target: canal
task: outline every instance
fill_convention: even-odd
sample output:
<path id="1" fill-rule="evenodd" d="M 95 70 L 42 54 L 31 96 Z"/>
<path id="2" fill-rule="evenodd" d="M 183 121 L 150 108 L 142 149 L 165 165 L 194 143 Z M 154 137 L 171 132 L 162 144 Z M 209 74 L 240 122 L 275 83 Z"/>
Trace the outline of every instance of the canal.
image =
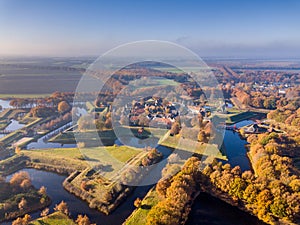
<path id="1" fill-rule="evenodd" d="M 63 188 L 62 183 L 66 177 L 54 173 L 32 169 L 23 169 L 22 171 L 28 172 L 32 180 L 32 184 L 37 188 L 45 185 L 48 194 L 53 201 L 49 207 L 51 213 L 54 207 L 63 200 L 68 204 L 72 218 L 76 218 L 78 214 L 85 214 L 90 218 L 92 222 L 101 225 L 118 225 L 122 224 L 135 208 L 133 203 L 136 198 L 143 198 L 153 185 L 142 186 L 138 186 L 128 198 L 114 212 L 107 216 L 100 212 L 89 208 L 87 203 L 69 193 Z M 199 195 L 194 203 L 188 220 L 186 225 L 212 225 L 216 224 L 221 225 L 230 225 L 234 224 L 251 225 L 263 225 L 263 223 L 256 218 L 226 203 L 205 193 Z M 247 157 L 245 145 L 247 142 L 241 139 L 237 133 L 226 129 L 224 138 L 223 149 L 226 154 L 229 163 L 233 166 L 239 165 L 243 171 L 251 169 L 251 165 Z M 59 143 L 50 143 L 43 137 L 36 142 L 31 143 L 26 147 L 29 149 L 49 148 L 72 147 L 76 147 L 76 144 L 62 145 Z M 147 176 L 159 176 L 160 172 L 165 164 L 162 164 L 157 168 Z M 13 120 L 9 128 L 15 130 L 24 126 Z M 159 146 L 159 150 L 164 153 L 165 158 L 171 153 L 171 149 Z M 246 120 L 236 124 L 237 127 L 245 126 L 254 122 L 250 120 Z M 10 107 L 7 101 L 0 100 L 0 104 L 5 108 Z M 39 211 L 31 214 L 32 218 L 38 218 L 41 212 Z M 11 222 L 2 223 L 2 225 L 12 224 Z M 9 180 L 12 174 L 5 179 Z"/>
<path id="2" fill-rule="evenodd" d="M 63 200 L 68 204 L 72 218 L 76 218 L 78 214 L 86 214 L 91 220 L 99 225 L 120 225 L 127 218 L 134 209 L 133 201 L 137 198 L 143 198 L 153 185 L 137 187 L 129 197 L 111 214 L 107 216 L 96 210 L 90 209 L 87 203 L 69 193 L 63 188 L 62 183 L 66 177 L 54 173 L 36 170 L 37 169 L 23 169 L 31 175 L 33 185 L 37 188 L 43 186 L 47 187 L 47 191 L 52 200 L 52 204 L 48 207 L 52 213 L 54 206 Z M 256 218 L 247 214 L 232 206 L 207 194 L 200 194 L 196 200 L 192 208 L 187 225 L 215 225 L 213 224 L 224 225 L 238 224 L 249 225 L 262 225 L 263 223 Z M 224 144 L 229 162 L 232 166 L 240 165 L 243 170 L 249 169 L 250 165 L 246 153 L 245 145 L 247 141 L 240 139 L 239 134 L 227 130 L 225 134 Z M 172 152 L 167 148 L 160 146 L 159 150 L 163 152 L 165 157 Z M 164 165 L 151 172 L 148 176 L 158 175 Z M 238 126 L 243 126 L 252 123 L 252 121 L 244 121 L 236 125 Z M 41 211 L 30 214 L 34 218 L 38 218 Z M 6 178 L 10 179 L 11 175 Z M 6 225 L 10 223 L 2 223 Z"/>
<path id="3" fill-rule="evenodd" d="M 209 195 L 210 194 L 202 193 L 195 200 L 186 225 L 233 225 L 237 224 L 242 225 L 264 225 L 266 224 L 259 220 L 255 217 L 248 214 L 229 204 Z M 223 146 L 225 152 L 228 159 L 228 163 L 233 167 L 239 165 L 242 171 L 250 170 L 251 168 L 250 162 L 247 156 L 247 151 L 245 147 L 247 141 L 240 138 L 239 134 L 237 132 L 230 130 L 225 131 Z M 235 124 L 237 128 L 245 126 L 254 123 L 252 120 L 246 120 Z"/>
<path id="4" fill-rule="evenodd" d="M 106 215 L 96 210 L 89 208 L 88 204 L 80 199 L 69 193 L 64 189 L 62 184 L 66 177 L 66 176 L 59 175 L 51 172 L 42 171 L 30 168 L 21 170 L 26 172 L 31 176 L 33 186 L 38 189 L 42 186 L 46 186 L 48 194 L 53 201 L 49 207 L 50 213 L 54 211 L 53 209 L 55 205 L 59 203 L 63 200 L 68 204 L 72 219 L 77 219 L 78 214 L 86 214 L 90 218 L 92 222 L 98 225 L 117 225 L 122 224 L 125 220 L 132 212 L 135 208 L 133 202 L 138 198 L 143 198 L 151 188 L 153 185 L 140 186 L 136 187 L 130 196 L 114 211 L 110 215 Z M 165 167 L 167 159 L 165 163 L 161 163 L 150 171 L 141 183 L 147 183 L 146 181 L 156 176 L 160 176 L 161 170 Z M 159 149 L 163 153 L 165 159 L 172 152 L 170 149 L 160 146 Z M 33 219 L 38 218 L 41 212 L 41 211 L 30 214 Z M 8 182 L 12 176 L 12 175 L 5 177 Z M 2 223 L 2 225 L 7 225 L 11 223 L 9 222 L 5 223 Z M 157 177 L 158 180 L 161 177 Z"/>

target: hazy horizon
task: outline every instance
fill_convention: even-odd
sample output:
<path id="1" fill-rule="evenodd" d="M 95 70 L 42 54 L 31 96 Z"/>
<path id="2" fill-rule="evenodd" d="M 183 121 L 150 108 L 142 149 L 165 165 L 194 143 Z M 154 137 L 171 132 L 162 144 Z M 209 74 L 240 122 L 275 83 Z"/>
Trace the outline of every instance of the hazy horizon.
<path id="1" fill-rule="evenodd" d="M 215 0 L 211 1 L 193 1 L 186 2 L 176 1 L 132 1 L 128 2 L 120 1 L 91 1 L 87 2 L 82 0 L 74 1 L 65 0 L 61 1 L 11 0 L 0 0 L 0 25 L 2 29 L 0 36 L 0 56 L 80 57 L 98 56 L 121 44 L 142 40 L 161 40 L 170 41 L 185 46 L 204 58 L 300 58 L 300 33 L 299 26 L 300 16 L 298 12 L 300 7 L 300 1 L 249 1 L 237 2 L 232 0 L 226 1 Z"/>

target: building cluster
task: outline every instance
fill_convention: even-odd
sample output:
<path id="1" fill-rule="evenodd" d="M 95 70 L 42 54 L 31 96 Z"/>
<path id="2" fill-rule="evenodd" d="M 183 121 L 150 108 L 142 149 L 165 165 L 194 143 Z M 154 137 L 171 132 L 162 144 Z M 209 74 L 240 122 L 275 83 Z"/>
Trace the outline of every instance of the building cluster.
<path id="1" fill-rule="evenodd" d="M 139 101 L 133 102 L 131 107 L 126 104 L 124 112 L 126 112 L 129 119 L 129 125 L 139 125 L 142 119 L 146 120 L 154 126 L 160 126 L 170 128 L 173 122 L 175 122 L 176 117 L 179 116 L 179 112 L 174 104 L 165 101 L 161 98 L 157 97 L 146 97 L 148 98 L 143 98 Z"/>

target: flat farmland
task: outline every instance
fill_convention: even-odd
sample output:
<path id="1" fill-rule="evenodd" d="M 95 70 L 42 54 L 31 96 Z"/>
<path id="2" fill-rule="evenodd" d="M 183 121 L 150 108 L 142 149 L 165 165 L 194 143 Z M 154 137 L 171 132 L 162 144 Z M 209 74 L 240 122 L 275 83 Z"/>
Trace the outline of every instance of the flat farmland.
<path id="1" fill-rule="evenodd" d="M 0 65 L 0 95 L 3 94 L 9 95 L 20 94 L 49 94 L 58 91 L 70 92 L 75 90 L 78 83 L 82 75 L 77 71 L 65 71 L 55 70 L 39 69 L 35 70 L 33 69 L 28 70 L 26 69 L 15 71 L 7 70 L 3 70 Z"/>

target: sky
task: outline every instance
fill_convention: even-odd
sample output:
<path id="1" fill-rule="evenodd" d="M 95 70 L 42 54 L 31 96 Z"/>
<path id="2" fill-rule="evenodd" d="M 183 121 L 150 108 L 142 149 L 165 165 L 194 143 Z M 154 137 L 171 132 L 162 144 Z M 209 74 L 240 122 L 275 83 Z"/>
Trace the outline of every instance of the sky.
<path id="1" fill-rule="evenodd" d="M 0 0 L 0 55 L 35 56 L 95 56 L 100 55 L 112 48 L 128 42 L 144 40 L 162 40 L 174 42 L 189 48 L 202 57 L 259 57 L 288 58 L 300 58 L 300 1 L 294 0 L 244 0 L 240 1 L 228 0 L 192 0 L 188 1 L 166 0 L 108 0 L 104 1 L 98 0 Z"/>

